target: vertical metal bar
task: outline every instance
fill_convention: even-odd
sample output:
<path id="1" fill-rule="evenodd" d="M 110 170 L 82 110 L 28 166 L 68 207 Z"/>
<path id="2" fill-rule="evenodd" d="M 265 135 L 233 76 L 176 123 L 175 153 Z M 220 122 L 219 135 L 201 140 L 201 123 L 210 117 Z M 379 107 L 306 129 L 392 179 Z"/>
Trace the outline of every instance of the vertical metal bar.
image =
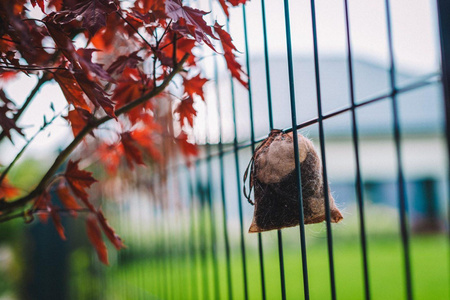
<path id="1" fill-rule="evenodd" d="M 154 280 L 156 284 L 155 288 L 155 292 L 158 297 L 162 297 L 162 284 L 163 286 L 161 275 L 160 273 L 156 271 L 162 269 L 161 263 L 161 259 L 156 259 L 160 254 L 160 242 L 158 234 L 159 229 L 158 214 L 157 204 L 156 189 L 156 179 L 154 176 L 151 180 L 152 189 L 153 193 L 153 197 L 152 201 L 154 234 L 153 236 L 154 240 L 152 244 L 154 251 L 154 257 L 152 258 L 153 262 L 153 270 L 150 271 L 153 273 Z"/>
<path id="2" fill-rule="evenodd" d="M 293 66 L 292 47 L 290 25 L 289 0 L 284 0 L 285 25 L 286 33 L 287 56 L 288 62 L 289 87 L 291 110 L 291 115 L 293 135 L 294 145 L 295 165 L 297 184 L 299 192 L 299 219 L 301 250 L 304 293 L 305 300 L 310 299 L 309 290 L 309 283 L 307 263 L 306 243 L 305 236 L 303 201 L 301 179 L 301 171 L 299 157 L 299 153 L 297 129 L 296 107 L 295 96 L 294 77 Z"/>
<path id="3" fill-rule="evenodd" d="M 225 251 L 227 287 L 228 297 L 229 300 L 233 299 L 232 289 L 231 268 L 230 248 L 228 230 L 227 219 L 225 187 L 224 174 L 223 148 L 222 137 L 222 121 L 221 114 L 219 80 L 218 71 L 217 56 L 214 52 L 213 61 L 214 83 L 215 95 L 215 99 L 217 106 L 219 133 L 218 152 L 219 150 L 220 177 L 220 188 L 222 209 L 222 213 L 223 231 Z M 211 11 L 212 9 L 212 0 L 209 0 L 209 5 Z M 215 22 L 213 15 L 211 15 L 211 22 Z"/>
<path id="4" fill-rule="evenodd" d="M 227 218 L 226 196 L 225 191 L 225 180 L 224 169 L 223 150 L 222 127 L 222 122 L 220 100 L 220 94 L 218 76 L 218 71 L 217 58 L 218 57 L 214 56 L 214 67 L 215 89 L 216 97 L 218 108 L 219 137 L 219 141 L 218 145 L 219 151 L 220 177 L 221 200 L 222 202 L 222 211 L 223 231 L 225 248 L 226 262 L 227 285 L 228 291 L 228 299 L 231 300 L 233 299 L 232 288 L 231 271 L 231 267 L 230 248 L 228 231 Z"/>
<path id="5" fill-rule="evenodd" d="M 317 104 L 318 111 L 319 133 L 323 173 L 323 183 L 325 203 L 326 222 L 327 232 L 327 236 L 328 254 L 330 277 L 331 293 L 332 299 L 336 299 L 336 291 L 335 278 L 334 265 L 333 246 L 331 226 L 331 221 L 329 197 L 327 173 L 325 149 L 325 141 L 323 123 L 321 96 L 319 64 L 318 52 L 317 31 L 316 24 L 315 1 L 311 0 L 311 7 L 312 27 L 314 51 L 315 75 L 316 86 Z"/>
<path id="6" fill-rule="evenodd" d="M 208 300 L 210 299 L 209 290 L 209 273 L 207 251 L 206 252 L 207 246 L 207 241 L 208 239 L 206 231 L 206 223 L 204 201 L 205 200 L 203 197 L 202 192 L 199 188 L 202 182 L 199 169 L 200 169 L 200 161 L 198 161 L 194 163 L 195 173 L 195 181 L 197 184 L 197 195 L 200 201 L 199 216 L 200 227 L 199 229 L 201 238 L 199 238 L 200 248 L 200 258 L 203 266 L 202 271 L 202 275 L 203 299 Z"/>
<path id="7" fill-rule="evenodd" d="M 240 247 L 242 259 L 243 274 L 244 288 L 244 299 L 247 300 L 248 298 L 248 292 L 247 271 L 246 252 L 244 234 L 243 214 L 241 188 L 241 183 L 240 179 L 241 177 L 240 173 L 239 160 L 237 131 L 237 127 L 235 97 L 235 92 L 233 79 L 231 76 L 230 78 L 232 105 L 234 137 L 233 145 L 234 147 L 234 154 L 236 174 L 237 190 L 237 198 L 239 211 L 240 233 Z M 229 33 L 229 22 L 227 22 L 227 30 Z"/>
<path id="8" fill-rule="evenodd" d="M 388 45 L 390 65 L 390 81 L 392 96 L 391 94 L 393 117 L 393 125 L 394 135 L 397 166 L 398 195 L 399 199 L 399 206 L 400 226 L 403 249 L 406 285 L 406 295 L 409 300 L 413 299 L 412 282 L 410 256 L 410 248 L 408 226 L 407 203 L 404 174 L 403 171 L 401 151 L 401 138 L 399 114 L 396 94 L 397 94 L 395 73 L 396 74 L 393 50 L 392 27 L 389 0 L 385 0 L 386 10 L 387 31 L 388 39 Z"/>
<path id="9" fill-rule="evenodd" d="M 355 158 L 356 172 L 356 179 L 355 184 L 357 197 L 357 201 L 359 213 L 359 218 L 361 246 L 363 263 L 364 287 L 365 299 L 370 299 L 370 287 L 369 280 L 368 261 L 365 219 L 364 210 L 364 205 L 361 170 L 360 165 L 359 145 L 355 106 L 354 86 L 353 75 L 352 55 L 350 33 L 348 6 L 348 1 L 344 0 L 344 1 L 346 32 L 347 55 L 349 83 L 351 106 L 352 128 L 352 135 Z"/>
<path id="10" fill-rule="evenodd" d="M 214 295 L 215 299 L 220 300 L 220 291 L 218 270 L 217 247 L 216 227 L 215 220 L 216 220 L 215 216 L 213 198 L 213 193 L 212 191 L 213 187 L 211 182 L 212 178 L 211 157 L 210 140 L 208 132 L 208 126 L 205 126 L 206 149 L 207 179 L 207 187 L 208 189 L 207 194 L 209 213 L 209 220 L 211 240 L 211 250 L 213 266 L 213 277 L 214 287 L 213 285 Z M 207 108 L 205 104 L 205 112 L 206 124 L 208 124 L 208 117 Z"/>
<path id="11" fill-rule="evenodd" d="M 219 138 L 218 148 L 219 152 L 220 174 L 221 201 L 222 207 L 223 230 L 225 246 L 226 262 L 227 285 L 228 291 L 228 299 L 232 299 L 231 269 L 230 254 L 228 231 L 227 224 L 226 201 L 225 193 L 224 172 L 223 156 L 222 133 L 221 111 L 220 106 L 220 97 L 218 72 L 217 57 L 214 52 L 213 62 L 214 78 L 215 96 L 215 100 L 218 107 Z M 212 11 L 212 0 L 209 0 L 209 7 Z M 215 22 L 214 16 L 211 13 L 211 22 Z M 214 237 L 214 243 L 217 244 L 217 239 L 218 238 Z M 219 285 L 216 290 L 218 293 L 220 290 Z M 214 214 L 212 206 L 211 205 L 212 214 Z M 215 226 L 214 222 L 215 218 L 211 217 Z M 216 255 L 216 263 L 217 265 L 217 253 Z M 209 159 L 210 153 L 207 154 Z M 216 271 L 218 269 L 216 265 Z M 218 277 L 217 280 L 218 283 Z"/>
<path id="12" fill-rule="evenodd" d="M 160 182 L 161 194 L 161 226 L 162 232 L 163 254 L 163 259 L 165 264 L 164 269 L 166 282 L 164 283 L 166 288 L 165 289 L 166 294 L 165 297 L 167 299 L 171 299 L 173 295 L 172 296 L 172 291 L 171 287 L 172 283 L 172 274 L 170 249 L 170 245 L 168 245 L 168 231 L 166 222 L 167 218 L 167 208 L 165 208 L 163 202 L 167 203 L 166 192 L 166 187 L 164 182 Z"/>
<path id="13" fill-rule="evenodd" d="M 226 262 L 226 267 L 228 294 L 228 299 L 231 300 L 233 299 L 232 288 L 231 269 L 230 247 L 229 243 L 227 219 L 227 213 L 225 189 L 224 174 L 223 146 L 222 141 L 222 136 L 220 136 L 219 145 L 219 152 L 220 174 L 220 186 L 221 190 L 222 210 L 223 208 L 222 214 L 224 237 L 225 248 Z M 219 121 L 221 124 L 220 112 L 219 114 Z"/>
<path id="14" fill-rule="evenodd" d="M 245 46 L 246 66 L 248 77 L 248 90 L 249 112 L 250 121 L 251 143 L 251 149 L 253 154 L 255 150 L 255 136 L 254 129 L 253 106 L 251 86 L 251 74 L 249 53 L 248 36 L 247 27 L 246 8 L 244 4 L 242 7 L 243 14 L 244 36 Z M 258 232 L 258 249 L 260 269 L 261 285 L 261 289 L 262 299 L 266 299 L 265 284 L 263 251 L 262 234 Z M 284 278 L 284 271 L 282 277 L 282 289 L 285 289 Z M 279 247 L 280 254 L 282 258 L 282 242 L 281 244 L 281 248 Z M 283 269 L 282 263 L 284 261 L 280 260 L 280 268 Z M 279 232 L 280 237 L 281 239 L 281 232 Z"/>
<path id="15" fill-rule="evenodd" d="M 447 17 L 450 15 L 450 2 L 445 0 L 437 0 L 438 8 L 438 13 L 440 36 L 441 58 L 442 77 L 442 81 L 444 96 L 444 105 L 446 121 L 445 127 L 446 131 L 448 158 L 448 163 L 450 164 L 450 18 Z M 448 197 L 450 197 L 450 166 L 448 164 L 447 177 L 448 175 L 447 181 Z M 450 224 L 450 201 L 448 200 L 447 212 L 448 224 Z M 450 242 L 450 229 L 448 235 Z"/>
<path id="16" fill-rule="evenodd" d="M 188 175 L 186 179 L 188 183 L 189 195 L 190 222 L 189 223 L 189 251 L 191 262 L 193 263 L 193 267 L 191 269 L 192 286 L 191 287 L 191 299 L 199 299 L 199 295 L 198 291 L 199 287 L 198 280 L 198 272 L 199 274 L 198 267 L 196 233 L 195 234 L 196 229 L 195 222 L 195 201 L 194 190 L 191 178 L 190 170 L 188 168 L 187 171 Z"/>

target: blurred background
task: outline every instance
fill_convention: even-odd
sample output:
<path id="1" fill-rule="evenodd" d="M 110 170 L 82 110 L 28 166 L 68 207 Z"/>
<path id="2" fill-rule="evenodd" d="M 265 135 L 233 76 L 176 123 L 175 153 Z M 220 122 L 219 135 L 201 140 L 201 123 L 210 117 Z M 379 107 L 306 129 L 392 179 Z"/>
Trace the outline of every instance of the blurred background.
<path id="1" fill-rule="evenodd" d="M 300 133 L 310 138 L 319 153 L 323 142 L 330 188 L 337 205 L 344 215 L 344 221 L 331 227 L 334 269 L 330 269 L 326 223 L 305 226 L 307 267 L 311 300 L 332 298 L 331 271 L 335 279 L 336 296 L 340 299 L 364 299 L 364 268 L 368 273 L 368 285 L 372 299 L 403 299 L 407 296 L 405 263 L 410 263 L 412 291 L 415 299 L 450 299 L 448 165 L 437 9 L 435 1 L 390 1 L 395 84 L 401 134 L 400 161 L 396 153 L 388 32 L 385 1 L 348 1 L 356 123 L 358 130 L 360 170 L 362 182 L 364 233 L 362 229 L 356 186 L 356 165 L 352 127 L 351 95 L 344 2 L 331 0 L 317 1 L 316 12 L 319 72 L 324 132 L 324 140 L 319 139 L 316 74 L 310 1 L 290 1 L 290 10 L 294 81 L 289 80 L 288 71 L 284 2 L 279 0 L 265 1 L 265 16 L 259 0 L 248 2 L 245 10 L 240 7 L 232 9 L 229 24 L 216 3 L 211 7 L 209 1 L 190 1 L 193 6 L 212 12 L 210 18 L 228 26 L 239 52 L 241 64 L 248 66 L 251 80 L 250 91 L 231 81 L 224 62 L 206 50 L 203 62 L 206 78 L 216 78 L 206 85 L 206 105 L 201 101 L 196 102 L 197 115 L 192 133 L 201 150 L 199 157 L 186 165 L 182 159 L 175 161 L 162 172 L 151 169 L 138 169 L 135 175 L 141 183 L 133 185 L 115 180 L 97 192 L 110 223 L 125 241 L 128 248 L 119 252 L 110 249 L 110 267 L 101 265 L 88 242 L 80 220 L 64 218 L 68 241 L 61 241 L 51 224 L 32 223 L 26 226 L 20 220 L 2 224 L 0 228 L 0 299 L 246 299 L 281 299 L 285 287 L 287 299 L 303 299 L 302 257 L 299 228 L 282 229 L 282 241 L 276 231 L 248 235 L 254 207 L 246 203 L 242 193 L 242 176 L 252 155 L 252 140 L 261 141 L 270 131 L 268 97 L 272 102 L 274 128 L 292 129 L 290 84 L 294 85 L 297 122 Z M 63 123 L 56 122 L 50 130 L 52 134 L 37 140 L 20 166 L 9 176 L 12 182 L 25 187 L 44 171 L 68 133 Z M 40 123 L 51 101 L 64 108 L 64 99 L 57 85 L 47 84 L 40 91 L 34 104 L 40 109 L 29 109 L 23 120 L 34 118 Z M 406 189 L 409 262 L 405 257 L 402 239 L 397 171 L 402 166 Z M 24 75 L 4 88 L 14 99 L 25 99 L 35 83 Z M 14 144 L 0 149 L 2 164 L 14 157 Z M 367 264 L 363 260 L 362 235 L 366 238 Z M 264 47 L 263 20 L 267 25 L 267 48 Z"/>

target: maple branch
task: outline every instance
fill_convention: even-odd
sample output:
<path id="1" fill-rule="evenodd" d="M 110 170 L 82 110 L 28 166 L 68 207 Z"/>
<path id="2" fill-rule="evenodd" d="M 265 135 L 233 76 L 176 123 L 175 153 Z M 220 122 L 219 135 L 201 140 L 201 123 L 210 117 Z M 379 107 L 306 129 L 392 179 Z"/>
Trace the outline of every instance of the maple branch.
<path id="1" fill-rule="evenodd" d="M 15 214 L 12 214 L 8 215 L 0 216 L 0 223 L 1 223 L 15 219 L 21 217 L 25 217 L 25 212 L 23 211 Z"/>
<path id="2" fill-rule="evenodd" d="M 8 69 L 12 69 L 30 71 L 51 70 L 67 70 L 66 68 L 60 67 L 45 67 L 30 65 L 21 65 L 17 66 L 11 65 L 0 65 L 0 69 L 4 68 Z"/>
<path id="3" fill-rule="evenodd" d="M 52 165 L 35 188 L 28 194 L 13 201 L 5 202 L 7 201 L 0 201 L 0 211 L 10 211 L 14 209 L 25 205 L 30 201 L 41 194 L 45 189 L 48 183 L 54 174 L 86 136 L 94 129 L 113 118 L 107 115 L 101 118 L 92 120 L 83 128 L 69 145 L 62 151 L 59 154 Z M 159 86 L 155 87 L 154 89 L 131 102 L 123 106 L 115 111 L 116 116 L 119 116 L 146 102 L 147 101 L 163 92 L 172 80 L 174 76 L 183 70 L 183 65 L 189 57 L 188 52 L 173 69 Z"/>
<path id="4" fill-rule="evenodd" d="M 50 77 L 48 73 L 44 73 L 43 75 L 38 81 L 36 85 L 30 93 L 29 95 L 22 106 L 14 116 L 13 118 L 14 122 L 17 122 L 20 117 L 25 110 L 31 102 L 32 100 L 39 90 L 44 83 L 50 80 Z M 3 131 L 0 134 L 0 143 L 4 137 L 5 139 L 6 133 L 7 132 Z"/>

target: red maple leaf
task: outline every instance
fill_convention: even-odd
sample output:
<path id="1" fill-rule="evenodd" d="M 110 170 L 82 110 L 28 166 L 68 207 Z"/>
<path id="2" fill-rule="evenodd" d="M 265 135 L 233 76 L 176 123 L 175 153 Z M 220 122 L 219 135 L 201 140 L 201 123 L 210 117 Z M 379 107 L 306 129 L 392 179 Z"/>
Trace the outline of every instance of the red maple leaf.
<path id="1" fill-rule="evenodd" d="M 233 6 L 238 6 L 240 4 L 247 4 L 245 3 L 249 0 L 227 0 L 227 2 L 231 4 Z"/>
<path id="2" fill-rule="evenodd" d="M 61 218 L 57 211 L 57 207 L 53 206 L 50 206 L 50 215 L 57 231 L 62 240 L 66 240 L 66 237 L 64 231 L 64 227 L 63 227 L 61 222 Z"/>
<path id="3" fill-rule="evenodd" d="M 107 15 L 113 12 L 117 11 L 118 8 L 115 1 L 103 0 L 84 0 L 77 4 L 72 12 L 71 17 L 74 19 L 82 18 L 81 20 L 83 28 L 86 28 L 92 37 L 100 28 L 106 27 L 106 21 Z"/>
<path id="4" fill-rule="evenodd" d="M 118 14 L 113 13 L 108 15 L 106 21 L 106 27 L 99 30 L 91 39 L 92 44 L 98 49 L 100 49 L 105 52 L 111 52 L 111 50 L 114 50 L 114 45 L 116 34 L 121 31 L 117 29 L 123 27 L 123 21 Z"/>
<path id="5" fill-rule="evenodd" d="M 77 108 L 81 108 L 87 111 L 91 111 L 88 105 L 85 100 L 83 91 L 78 84 L 75 79 L 71 72 L 67 70 L 58 70 L 53 73 L 54 78 L 59 85 L 68 103 L 73 105 Z"/>
<path id="6" fill-rule="evenodd" d="M 209 80 L 204 78 L 203 77 L 202 79 L 200 74 L 198 74 L 198 75 L 189 79 L 183 78 L 183 84 L 185 91 L 189 96 L 193 97 L 194 94 L 196 94 L 202 98 L 202 100 L 206 100 L 204 99 L 203 88 L 204 84 Z"/>
<path id="7" fill-rule="evenodd" d="M 197 146 L 187 141 L 188 136 L 183 132 L 181 132 L 175 139 L 176 142 L 182 152 L 185 156 L 197 156 L 198 152 Z"/>
<path id="8" fill-rule="evenodd" d="M 185 54 L 189 53 L 190 55 L 186 63 L 190 65 L 195 65 L 195 57 L 192 53 L 192 49 L 194 48 L 196 41 L 193 39 L 186 38 L 182 38 L 176 41 L 176 58 L 179 62 Z M 155 54 L 164 61 L 168 61 L 167 65 L 173 67 L 173 43 L 174 37 L 173 33 L 167 33 L 163 41 L 162 46 L 160 51 Z"/>
<path id="9" fill-rule="evenodd" d="M 102 143 L 97 149 L 97 152 L 100 160 L 103 164 L 105 168 L 109 175 L 115 175 L 117 172 L 117 170 L 120 165 L 121 158 L 123 157 L 123 148 L 121 147 L 117 147 L 117 145 L 113 144 Z"/>
<path id="10" fill-rule="evenodd" d="M 64 55 L 69 61 L 76 65 L 75 63 L 77 56 L 74 45 L 73 45 L 72 41 L 55 18 L 57 18 L 59 14 L 55 13 L 50 13 L 44 20 L 44 22 L 50 35 L 54 39 L 55 44 L 58 48 Z"/>
<path id="11" fill-rule="evenodd" d="M 59 199 L 65 208 L 69 210 L 74 210 L 74 211 L 78 210 L 82 208 L 78 203 L 74 197 L 72 195 L 67 187 L 63 184 L 62 184 L 58 187 L 57 192 L 57 194 Z M 76 216 L 76 211 L 75 214 Z"/>
<path id="12" fill-rule="evenodd" d="M 244 87 L 248 88 L 248 77 L 246 73 L 242 68 L 241 64 L 237 63 L 236 56 L 232 51 L 237 51 L 235 47 L 232 42 L 231 36 L 226 31 L 221 28 L 224 27 L 220 25 L 216 22 L 214 26 L 215 31 L 219 36 L 224 52 L 224 57 L 227 63 L 227 66 L 231 73 L 232 77 L 236 78 Z"/>
<path id="13" fill-rule="evenodd" d="M 100 228 L 98 224 L 98 219 L 93 216 L 89 216 L 86 221 L 86 225 L 87 233 L 89 239 L 91 243 L 94 247 L 97 253 L 99 260 L 106 265 L 109 265 L 108 258 L 107 248 L 102 238 L 102 236 Z"/>
<path id="14" fill-rule="evenodd" d="M 229 14 L 228 7 L 226 3 L 226 0 L 218 0 L 220 4 L 221 5 L 223 10 L 227 17 L 227 19 L 229 18 Z"/>
<path id="15" fill-rule="evenodd" d="M 198 42 L 203 41 L 210 47 L 215 50 L 213 46 L 208 37 L 208 36 L 214 39 L 218 39 L 214 35 L 211 28 L 205 21 L 203 18 L 204 15 L 209 14 L 207 12 L 189 7 L 183 5 L 181 0 L 166 0 L 165 4 L 166 10 L 166 14 L 172 19 L 174 23 L 172 28 L 177 31 L 184 35 L 188 32 L 195 38 Z"/>
<path id="16" fill-rule="evenodd" d="M 128 55 L 124 55 L 120 56 L 111 64 L 107 70 L 108 73 L 112 75 L 115 74 L 120 74 L 125 71 L 124 70 L 126 67 L 131 69 L 135 69 L 138 63 L 143 61 L 143 59 L 136 54 L 140 51 L 139 50 L 134 52 L 133 52 Z"/>
<path id="17" fill-rule="evenodd" d="M 31 2 L 33 9 L 37 4 L 40 8 L 41 10 L 45 15 L 44 5 L 44 1 L 42 0 L 31 0 Z"/>
<path id="18" fill-rule="evenodd" d="M 148 154 L 151 158 L 157 162 L 163 162 L 163 157 L 160 151 L 155 144 L 153 137 L 153 132 L 161 132 L 162 128 L 156 122 L 155 124 L 153 120 L 149 114 L 146 114 L 147 116 L 146 120 L 144 121 L 145 127 L 141 129 L 137 129 L 131 132 L 133 139 L 137 142 L 140 147 L 144 149 L 146 154 Z"/>
<path id="19" fill-rule="evenodd" d="M 144 163 L 141 151 L 137 146 L 137 142 L 134 139 L 129 131 L 128 131 L 121 133 L 121 142 L 123 146 L 124 151 L 126 160 L 130 168 L 133 168 L 133 163 L 144 165 L 146 163 Z"/>
<path id="20" fill-rule="evenodd" d="M 74 72 L 74 76 L 78 83 L 81 88 L 87 96 L 96 107 L 102 107 L 108 116 L 116 118 L 114 111 L 114 104 L 111 100 L 107 98 L 104 90 L 100 86 L 100 85 L 94 82 L 87 77 L 85 73 L 81 72 Z"/>
<path id="21" fill-rule="evenodd" d="M 0 184 L 0 199 L 9 199 L 18 196 L 20 193 L 19 189 L 13 186 L 9 183 L 7 178 L 5 177 L 1 183 Z"/>
<path id="22" fill-rule="evenodd" d="M 193 107 L 193 98 L 189 95 L 183 99 L 179 104 L 175 110 L 174 113 L 178 113 L 180 117 L 179 119 L 182 127 L 185 123 L 186 119 L 188 123 L 192 128 L 193 124 L 193 120 L 195 115 L 196 117 L 197 112 Z"/>
<path id="23" fill-rule="evenodd" d="M 67 165 L 66 171 L 64 175 L 69 186 L 74 194 L 78 197 L 83 200 L 87 207 L 93 211 L 95 211 L 94 207 L 88 200 L 88 193 L 84 190 L 90 187 L 94 183 L 98 181 L 92 177 L 92 173 L 84 170 L 80 170 L 78 167 L 79 160 L 74 162 L 70 160 Z"/>
<path id="24" fill-rule="evenodd" d="M 97 212 L 97 217 L 100 224 L 106 236 L 114 246 L 117 250 L 119 250 L 126 247 L 121 239 L 115 232 L 113 228 L 108 224 L 106 219 L 103 214 L 103 212 L 99 209 Z"/>
<path id="25" fill-rule="evenodd" d="M 123 72 L 122 78 L 118 82 L 111 99 L 116 103 L 116 107 L 119 108 L 133 101 L 142 96 L 145 90 L 151 88 L 151 84 L 145 84 L 146 78 L 142 78 L 140 72 L 136 69 L 131 69 L 127 67 Z M 126 114 L 131 122 L 134 124 L 141 119 L 141 115 L 144 109 L 149 107 L 150 103 L 148 100 L 147 102 L 132 109 L 128 112 Z"/>
<path id="26" fill-rule="evenodd" d="M 77 108 L 68 112 L 68 116 L 64 118 L 66 119 L 70 122 L 72 130 L 74 137 L 77 136 L 80 131 L 87 125 L 89 121 L 92 116 L 88 111 L 81 108 Z M 93 135 L 92 131 L 90 135 Z"/>
<path id="27" fill-rule="evenodd" d="M 77 50 L 78 58 L 78 62 L 81 66 L 83 70 L 85 70 L 86 74 L 90 75 L 91 74 L 95 74 L 98 78 L 109 81 L 113 81 L 112 77 L 111 77 L 107 71 L 103 69 L 102 65 L 95 63 L 92 62 L 92 53 L 98 51 L 97 49 L 91 49 L 81 48 Z"/>

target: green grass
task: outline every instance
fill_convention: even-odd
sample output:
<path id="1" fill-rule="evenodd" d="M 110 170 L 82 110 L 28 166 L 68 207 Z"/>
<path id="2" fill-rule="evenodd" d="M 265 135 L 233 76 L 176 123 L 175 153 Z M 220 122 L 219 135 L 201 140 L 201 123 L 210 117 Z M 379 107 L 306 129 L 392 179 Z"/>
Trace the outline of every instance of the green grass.
<path id="1" fill-rule="evenodd" d="M 167 255 L 139 260 L 111 268 L 108 272 L 106 284 L 108 299 L 132 299 L 140 297 L 146 299 L 217 299 L 214 285 L 214 268 L 210 250 L 203 255 L 189 256 L 178 249 L 166 247 Z M 450 299 L 450 287 L 448 238 L 444 235 L 416 236 L 411 239 L 411 254 L 414 293 L 415 299 Z M 368 250 L 370 283 L 372 299 L 405 299 L 405 286 L 402 248 L 398 238 L 391 235 L 369 235 Z M 341 237 L 337 235 L 334 239 L 334 255 L 337 298 L 342 299 L 364 299 L 362 261 L 359 239 L 349 237 Z M 326 238 L 316 237 L 307 241 L 308 270 L 311 299 L 330 299 L 330 282 Z M 303 299 L 300 247 L 292 240 L 290 234 L 296 231 L 283 231 L 284 245 L 284 258 L 287 299 Z M 281 299 L 281 292 L 279 258 L 276 246 L 276 233 L 263 235 L 264 249 L 264 265 L 267 299 Z M 254 236 L 246 240 L 247 252 L 247 278 L 249 299 L 261 299 L 260 265 Z M 238 241 L 232 241 L 231 257 L 232 291 L 234 299 L 244 299 L 242 259 Z M 218 252 L 218 276 L 219 288 L 218 293 L 222 299 L 228 299 L 225 253 Z"/>

